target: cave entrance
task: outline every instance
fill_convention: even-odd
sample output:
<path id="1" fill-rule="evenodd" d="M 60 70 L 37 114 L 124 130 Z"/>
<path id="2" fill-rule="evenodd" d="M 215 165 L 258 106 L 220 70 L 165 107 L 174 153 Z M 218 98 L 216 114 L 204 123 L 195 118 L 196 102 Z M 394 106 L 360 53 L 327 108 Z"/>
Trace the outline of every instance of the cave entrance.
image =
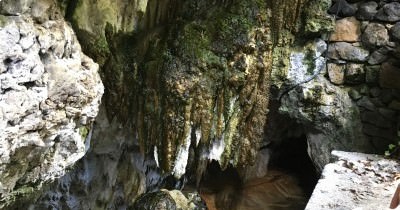
<path id="1" fill-rule="evenodd" d="M 205 172 L 200 182 L 199 188 L 199 192 L 202 198 L 205 202 L 209 210 L 234 210 L 238 204 L 241 198 L 243 183 L 238 171 L 234 167 L 229 166 L 224 170 L 222 170 L 218 162 L 214 160 L 208 164 Z"/>
<path id="2" fill-rule="evenodd" d="M 311 159 L 308 154 L 307 149 L 308 147 L 306 135 L 303 134 L 297 137 L 292 137 L 284 139 L 280 142 L 271 146 L 272 153 L 269 165 L 269 170 L 278 170 L 288 174 L 295 177 L 298 181 L 299 185 L 304 192 L 308 201 L 319 179 L 319 175 Z"/>

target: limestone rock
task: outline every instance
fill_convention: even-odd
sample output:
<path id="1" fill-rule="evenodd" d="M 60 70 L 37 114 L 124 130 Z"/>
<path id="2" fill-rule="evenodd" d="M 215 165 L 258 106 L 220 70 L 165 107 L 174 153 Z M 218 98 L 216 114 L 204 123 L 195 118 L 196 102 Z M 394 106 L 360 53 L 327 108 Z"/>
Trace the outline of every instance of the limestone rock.
<path id="1" fill-rule="evenodd" d="M 390 30 L 390 34 L 391 32 L 392 37 L 398 41 L 400 41 L 400 22 L 396 23 Z"/>
<path id="2" fill-rule="evenodd" d="M 366 28 L 362 36 L 362 40 L 363 44 L 364 44 L 370 48 L 374 48 L 383 46 L 387 44 L 389 40 L 389 37 L 388 32 L 385 26 L 381 24 L 377 23 L 370 23 Z"/>
<path id="3" fill-rule="evenodd" d="M 321 177 L 305 209 L 310 210 L 322 209 L 327 210 L 348 209 L 379 210 L 389 210 L 390 202 L 398 184 L 395 178 L 398 172 L 400 166 L 398 162 L 393 160 L 388 160 L 381 156 L 358 153 L 354 153 L 337 151 L 333 151 L 332 154 L 336 161 L 325 166 Z"/>
<path id="4" fill-rule="evenodd" d="M 400 69 L 399 67 L 394 65 L 390 62 L 386 62 L 381 65 L 379 80 L 380 86 L 386 88 L 391 88 L 400 89 Z"/>
<path id="5" fill-rule="evenodd" d="M 348 63 L 350 64 L 346 64 L 345 78 L 345 82 L 348 84 L 359 84 L 365 81 L 365 74 L 364 65 L 362 64 Z"/>
<path id="6" fill-rule="evenodd" d="M 359 7 L 356 16 L 357 19 L 362 20 L 372 20 L 377 12 L 377 10 L 378 4 L 374 1 L 368 1 L 370 2 L 362 3 Z"/>
<path id="7" fill-rule="evenodd" d="M 334 31 L 331 36 L 330 39 L 332 41 L 354 42 L 356 42 L 360 40 L 361 31 L 360 28 L 360 22 L 356 19 L 354 17 L 350 17 L 348 18 L 344 18 L 337 21 L 336 22 Z"/>
<path id="8" fill-rule="evenodd" d="M 393 2 L 386 4 L 380 9 L 378 11 L 375 17 L 377 19 L 383 21 L 393 22 L 398 21 L 400 20 L 400 3 L 398 2 Z"/>
<path id="9" fill-rule="evenodd" d="M 365 61 L 367 60 L 369 55 L 369 51 L 361 47 L 355 46 L 349 43 L 345 42 L 337 42 L 331 44 L 328 49 L 328 53 L 327 56 L 332 59 L 338 60 L 339 59 L 350 61 L 355 61 L 360 62 Z"/>
<path id="10" fill-rule="evenodd" d="M 72 165 L 83 156 L 88 148 L 89 131 L 96 115 L 103 91 L 103 86 L 98 73 L 98 65 L 82 53 L 80 46 L 72 30 L 65 21 L 49 21 L 42 26 L 33 24 L 33 20 L 25 17 L 17 16 L 15 17 L 6 17 L 7 21 L 6 25 L 0 29 L 0 57 L 2 61 L 0 65 L 0 156 L 0 195 L 2 202 L 0 208 L 6 206 L 15 199 L 15 194 L 20 199 L 34 190 L 38 190 L 43 183 L 51 181 L 63 175 L 68 167 Z"/>
<path id="11" fill-rule="evenodd" d="M 329 151 L 335 148 L 339 148 L 343 147 L 357 149 L 361 150 L 367 148 L 369 145 L 365 143 L 365 137 L 361 129 L 361 123 L 357 106 L 353 103 L 346 90 L 332 84 L 323 77 L 318 77 L 311 82 L 304 84 L 300 90 L 290 92 L 288 97 L 284 97 L 282 101 L 281 112 L 286 113 L 297 120 L 304 125 L 311 126 L 319 131 L 307 133 L 307 138 L 309 145 L 309 153 L 311 158 L 319 169 L 329 162 Z M 342 141 L 343 138 L 352 139 L 351 141 Z M 353 123 L 349 124 L 350 120 Z"/>
<path id="12" fill-rule="evenodd" d="M 30 3 L 31 5 L 32 0 L 17 0 L 19 1 L 11 0 L 3 0 L 1 1 L 0 2 L 0 13 L 3 14 L 13 15 L 17 15 L 21 14 L 25 12 L 29 9 Z"/>
<path id="13" fill-rule="evenodd" d="M 332 63 L 330 63 L 327 65 L 328 71 L 329 80 L 334 84 L 339 85 L 344 84 L 344 80 L 345 68 L 346 67 L 345 65 L 341 65 Z"/>

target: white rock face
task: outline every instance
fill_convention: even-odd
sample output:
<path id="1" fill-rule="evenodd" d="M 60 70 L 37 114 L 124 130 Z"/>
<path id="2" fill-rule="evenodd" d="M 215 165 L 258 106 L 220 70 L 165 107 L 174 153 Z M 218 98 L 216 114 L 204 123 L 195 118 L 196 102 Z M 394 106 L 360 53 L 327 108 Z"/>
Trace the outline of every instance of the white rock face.
<path id="1" fill-rule="evenodd" d="M 98 108 L 103 91 L 103 86 L 98 73 L 98 65 L 82 53 L 80 46 L 71 28 L 66 22 L 61 20 L 45 22 L 41 25 L 34 24 L 32 19 L 22 16 L 4 17 L 5 23 L 0 26 L 0 86 L 0 198 L 6 200 L 10 196 L 22 190 L 26 190 L 26 186 L 40 186 L 43 182 L 52 180 L 64 174 L 66 169 L 82 157 L 86 151 L 85 141 L 93 121 L 98 112 Z M 1 208 L 4 203 L 0 203 Z"/>
<path id="2" fill-rule="evenodd" d="M 385 159 L 381 156 L 358 153 L 353 153 L 337 151 L 333 151 L 332 154 L 338 161 L 326 165 L 323 171 L 322 176 L 317 185 L 305 210 L 318 210 L 322 209 L 327 210 L 349 209 L 356 210 L 384 210 L 388 209 L 393 195 L 399 182 L 395 178 L 398 174 L 400 167 L 399 162 L 392 160 Z"/>

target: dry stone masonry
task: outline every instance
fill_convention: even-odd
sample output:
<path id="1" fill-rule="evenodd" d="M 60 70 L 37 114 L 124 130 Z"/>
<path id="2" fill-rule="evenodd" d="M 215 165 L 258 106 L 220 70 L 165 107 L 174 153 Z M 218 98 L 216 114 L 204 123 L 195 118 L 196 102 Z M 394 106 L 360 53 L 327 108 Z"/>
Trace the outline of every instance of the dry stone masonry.
<path id="1" fill-rule="evenodd" d="M 397 1 L 356 1 L 344 6 L 353 8 L 357 11 L 353 14 L 340 14 L 337 19 L 334 33 L 330 37 L 330 45 L 327 55 L 329 59 L 328 64 L 328 73 L 329 81 L 334 84 L 347 89 L 353 101 L 356 102 L 359 108 L 362 122 L 363 132 L 368 138 L 378 152 L 382 152 L 386 149 L 388 144 L 396 142 L 397 132 L 399 122 L 398 115 L 400 100 L 400 41 L 400 3 Z"/>
<path id="2" fill-rule="evenodd" d="M 390 144 L 397 144 L 397 134 L 399 122 L 398 114 L 400 110 L 400 67 L 399 60 L 400 56 L 399 31 L 400 26 L 399 19 L 398 1 L 352 1 L 338 0 L 329 2 L 330 7 L 327 11 L 335 23 L 330 32 L 319 31 L 322 35 L 322 39 L 307 42 L 302 47 L 296 46 L 288 53 L 280 58 L 280 62 L 285 62 L 285 57 L 289 57 L 288 64 L 272 71 L 273 83 L 281 89 L 280 111 L 302 125 L 308 141 L 309 153 L 316 165 L 321 169 L 330 161 L 330 150 L 335 149 L 383 154 Z M 285 88 L 279 86 L 283 80 L 283 86 L 296 87 L 285 92 Z"/>

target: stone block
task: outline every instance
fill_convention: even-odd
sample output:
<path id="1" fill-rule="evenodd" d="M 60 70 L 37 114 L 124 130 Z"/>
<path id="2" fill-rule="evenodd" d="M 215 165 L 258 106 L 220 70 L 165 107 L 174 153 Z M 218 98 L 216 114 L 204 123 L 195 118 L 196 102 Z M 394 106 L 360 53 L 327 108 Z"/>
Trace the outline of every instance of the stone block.
<path id="1" fill-rule="evenodd" d="M 358 91 L 352 88 L 352 89 L 349 90 L 349 95 L 352 99 L 356 101 L 360 99 L 362 96 Z"/>
<path id="2" fill-rule="evenodd" d="M 344 84 L 344 83 L 345 65 L 336 64 L 332 63 L 329 63 L 327 67 L 328 67 L 328 72 L 329 80 L 334 84 L 339 85 Z"/>
<path id="3" fill-rule="evenodd" d="M 362 20 L 372 20 L 377 12 L 377 10 L 378 4 L 374 1 L 368 1 L 370 2 L 363 3 L 360 5 L 356 14 L 357 19 Z"/>
<path id="4" fill-rule="evenodd" d="M 392 37 L 396 40 L 400 41 L 400 22 L 396 23 L 390 30 L 390 33 Z"/>
<path id="5" fill-rule="evenodd" d="M 366 83 L 369 84 L 376 84 L 378 83 L 379 73 L 380 66 L 379 65 L 376 65 L 372 66 L 365 66 L 366 79 Z"/>
<path id="6" fill-rule="evenodd" d="M 400 68 L 394 65 L 390 62 L 386 62 L 381 65 L 381 66 L 379 78 L 379 83 L 381 87 L 386 88 L 400 89 Z"/>
<path id="7" fill-rule="evenodd" d="M 375 111 L 376 109 L 375 105 L 371 102 L 369 98 L 365 96 L 363 96 L 358 102 L 357 100 L 357 105 L 360 107 L 364 108 L 371 111 Z"/>
<path id="8" fill-rule="evenodd" d="M 382 21 L 395 22 L 400 20 L 400 3 L 398 2 L 392 2 L 387 4 L 386 4 L 380 9 L 378 11 L 375 17 L 377 19 Z"/>
<path id="9" fill-rule="evenodd" d="M 359 46 L 355 46 L 349 43 L 345 42 L 338 42 L 331 44 L 328 49 L 328 53 L 327 54 L 328 58 L 336 60 L 340 60 L 340 59 L 348 61 L 363 62 L 367 60 L 369 55 L 369 51 Z"/>
<path id="10" fill-rule="evenodd" d="M 337 21 L 336 22 L 335 29 L 330 38 L 331 41 L 339 41 L 352 42 L 356 42 L 360 40 L 361 31 L 360 28 L 360 23 L 356 18 L 352 17 L 347 17 L 349 18 L 344 18 Z"/>
<path id="11" fill-rule="evenodd" d="M 382 47 L 377 50 L 374 51 L 370 56 L 368 60 L 368 63 L 372 65 L 380 64 L 381 63 L 387 60 L 390 49 L 386 47 Z"/>
<path id="12" fill-rule="evenodd" d="M 345 83 L 350 84 L 360 84 L 364 82 L 365 80 L 365 74 L 364 65 L 362 64 L 348 63 L 350 64 L 346 64 L 345 77 Z"/>
<path id="13" fill-rule="evenodd" d="M 389 36 L 388 31 L 384 25 L 383 24 L 375 23 L 370 23 L 366 28 L 361 38 L 364 45 L 370 48 L 375 49 L 375 48 L 383 46 L 387 44 L 389 40 Z"/>

